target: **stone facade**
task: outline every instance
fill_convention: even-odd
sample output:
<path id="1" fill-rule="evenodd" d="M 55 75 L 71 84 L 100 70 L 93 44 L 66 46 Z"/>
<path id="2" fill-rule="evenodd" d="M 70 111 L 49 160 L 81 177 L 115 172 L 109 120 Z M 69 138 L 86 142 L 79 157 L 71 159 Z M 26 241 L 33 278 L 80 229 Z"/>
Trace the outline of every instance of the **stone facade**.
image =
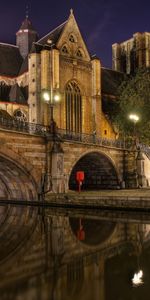
<path id="1" fill-rule="evenodd" d="M 112 68 L 117 71 L 121 71 L 126 73 L 128 74 L 132 73 L 136 71 L 136 69 L 143 67 L 150 67 L 150 33 L 148 32 L 141 33 L 137 32 L 137 33 L 133 34 L 133 37 L 121 43 L 116 43 L 112 45 Z"/>
<path id="2" fill-rule="evenodd" d="M 65 93 L 66 87 L 69 82 L 75 82 L 80 90 L 82 99 L 81 103 L 82 125 L 82 132 L 86 133 L 90 133 L 97 129 L 98 134 L 101 135 L 100 125 L 101 121 L 101 103 L 100 68 L 100 61 L 96 58 L 92 60 L 91 59 L 85 44 L 83 40 L 73 14 L 71 14 L 66 24 L 65 25 L 61 35 L 56 44 L 56 49 L 42 49 L 40 53 L 31 53 L 29 60 L 29 76 L 32 76 L 35 80 L 33 84 L 32 77 L 29 81 L 29 105 L 32 107 L 35 103 L 35 109 L 31 108 L 31 110 L 30 122 L 32 122 L 48 124 L 49 120 L 47 105 L 43 102 L 40 96 L 42 94 L 42 90 L 59 90 L 61 98 L 61 102 L 54 107 L 54 117 L 59 128 L 66 129 L 66 120 Z M 80 58 L 77 54 L 80 49 Z M 37 64 L 41 64 L 40 69 L 39 69 Z M 75 115 L 73 117 L 72 122 L 74 122 Z M 72 40 L 70 40 L 70 36 L 72 36 Z"/>
<path id="3" fill-rule="evenodd" d="M 9 88 L 6 94 L 0 100 L 0 110 L 6 110 L 13 117 L 16 110 L 20 110 L 22 114 L 26 116 L 26 121 L 48 125 L 50 124 L 50 107 L 42 98 L 42 94 L 43 90 L 48 90 L 51 95 L 51 101 L 53 101 L 55 93 L 58 91 L 61 99 L 59 103 L 54 104 L 54 118 L 59 128 L 66 129 L 70 131 L 80 132 L 89 134 L 94 132 L 99 136 L 115 139 L 116 133 L 110 121 L 106 118 L 102 108 L 102 83 L 101 74 L 102 72 L 100 60 L 95 56 L 91 57 L 85 44 L 74 16 L 73 11 L 71 11 L 68 20 L 59 26 L 41 39 L 37 41 L 37 34 L 28 18 L 25 19 L 17 33 L 17 47 L 9 45 L 10 57 L 13 53 L 18 63 L 20 60 L 20 72 L 14 71 L 16 64 L 11 66 L 14 76 L 5 76 L 4 73 L 7 73 L 7 65 L 5 70 L 0 71 L 0 87 L 3 82 Z M 17 83 L 19 89 L 28 89 L 28 96 L 24 95 L 24 99 L 21 103 L 17 97 L 15 101 L 11 101 L 9 89 Z M 72 92 L 68 92 L 71 86 Z"/>
<path id="4" fill-rule="evenodd" d="M 39 196 L 42 191 L 52 190 L 55 192 L 67 192 L 68 190 L 69 182 L 72 170 L 82 157 L 89 157 L 89 159 L 94 160 L 98 165 L 94 168 L 101 168 L 103 175 L 110 179 L 109 185 L 113 184 L 112 179 L 115 173 L 116 184 L 123 180 L 123 157 L 124 151 L 121 149 L 110 148 L 108 147 L 91 144 L 86 145 L 82 143 L 64 142 L 61 146 L 61 148 L 57 147 L 50 141 L 49 141 L 44 137 L 36 136 L 31 134 L 21 133 L 1 129 L 0 134 L 0 140 L 1 174 L 3 174 L 4 187 L 1 183 L 1 197 L 7 199 L 14 198 L 28 199 L 28 200 L 32 199 L 34 194 L 36 200 L 39 193 Z M 5 187 L 12 192 L 10 196 Z M 29 190 L 32 190 L 31 195 Z M 108 175 L 108 169 L 110 170 Z M 20 174 L 18 179 L 18 174 Z"/>
<path id="5" fill-rule="evenodd" d="M 37 136 L 30 134 L 1 129 L 0 134 L 0 153 L 1 175 L 3 179 L 1 183 L 0 197 L 7 199 L 15 199 L 34 200 L 44 192 L 51 191 L 56 193 L 67 192 L 68 188 L 77 190 L 76 171 L 83 170 L 85 173 L 85 179 L 83 189 L 108 189 L 121 188 L 125 187 L 134 188 L 139 186 L 149 186 L 148 157 L 137 154 L 137 151 L 118 148 L 111 146 L 94 144 L 93 142 L 87 143 L 72 141 L 65 141 L 62 143 L 57 142 L 53 143 L 52 140 L 43 136 Z"/>

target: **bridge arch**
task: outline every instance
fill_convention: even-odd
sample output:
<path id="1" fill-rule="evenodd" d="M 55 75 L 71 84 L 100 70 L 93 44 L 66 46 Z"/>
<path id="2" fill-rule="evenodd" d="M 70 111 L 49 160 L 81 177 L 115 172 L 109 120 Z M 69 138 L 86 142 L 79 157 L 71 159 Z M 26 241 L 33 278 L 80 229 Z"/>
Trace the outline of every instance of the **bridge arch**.
<path id="1" fill-rule="evenodd" d="M 89 151 L 91 152 L 84 153 L 75 163 L 70 173 L 69 180 L 69 189 L 73 190 L 77 190 L 76 173 L 78 171 L 84 171 L 85 175 L 85 179 L 83 183 L 83 189 L 88 190 L 112 189 L 114 189 L 118 187 L 119 183 L 119 175 L 116 167 L 112 159 L 107 155 L 101 151 Z"/>
<path id="2" fill-rule="evenodd" d="M 69 222 L 71 230 L 75 237 L 86 246 L 91 247 L 89 246 L 95 247 L 99 246 L 106 242 L 112 235 L 115 231 L 116 227 L 116 223 L 114 222 L 104 220 L 100 220 L 95 218 L 88 218 L 84 216 L 83 218 L 71 217 L 69 218 Z"/>
<path id="3" fill-rule="evenodd" d="M 30 172 L 17 161 L 8 156 L 7 156 L 0 152 L 0 198 L 5 200 L 30 200 L 36 200 L 37 198 L 37 189 L 36 184 Z M 10 153 L 14 153 L 10 149 Z"/>

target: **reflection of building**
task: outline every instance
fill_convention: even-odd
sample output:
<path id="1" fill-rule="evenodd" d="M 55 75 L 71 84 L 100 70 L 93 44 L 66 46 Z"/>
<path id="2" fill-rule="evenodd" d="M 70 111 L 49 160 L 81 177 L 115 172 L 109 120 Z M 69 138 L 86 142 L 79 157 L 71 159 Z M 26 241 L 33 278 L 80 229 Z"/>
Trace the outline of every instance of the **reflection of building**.
<path id="1" fill-rule="evenodd" d="M 143 67 L 150 67 L 150 33 L 148 32 L 141 33 L 137 32 L 137 33 L 133 34 L 133 37 L 121 43 L 116 43 L 112 45 L 112 59 L 113 69 L 117 71 L 124 72 L 128 74 L 132 73 L 133 72 L 138 68 Z"/>
<path id="2" fill-rule="evenodd" d="M 100 60 L 95 56 L 91 57 L 84 41 L 82 37 L 72 11 L 71 11 L 69 19 L 42 38 L 38 40 L 36 31 L 33 28 L 30 21 L 27 16 L 17 33 L 16 46 L 0 43 L 0 108 L 2 112 L 6 111 L 12 116 L 35 123 L 48 124 L 49 120 L 49 116 L 48 105 L 44 103 L 41 97 L 41 91 L 44 89 L 59 91 L 61 95 L 61 103 L 58 103 L 54 110 L 54 117 L 57 123 L 58 127 L 71 131 L 89 133 L 95 132 L 99 135 L 109 138 L 115 138 L 116 134 L 109 120 L 107 112 L 103 113 L 105 106 L 106 98 L 116 97 L 115 92 L 120 80 L 121 73 L 101 68 Z M 102 99 L 105 98 L 104 105 Z"/>
<path id="3" fill-rule="evenodd" d="M 0 258 L 1 271 L 0 292 L 2 300 L 11 299 L 45 299 L 70 300 L 79 299 L 92 300 L 103 299 L 122 299 L 122 290 L 124 293 L 124 299 L 132 299 L 133 290 L 130 287 L 130 275 L 136 271 L 137 263 L 137 247 L 139 243 L 139 233 L 142 233 L 144 217 L 145 216 L 127 212 L 125 213 L 117 211 L 79 211 L 48 208 L 46 210 L 42 207 L 38 209 L 31 207 L 6 207 L 2 206 L 0 210 L 1 216 L 0 223 L 1 229 Z M 85 239 L 83 242 L 77 238 L 77 231 L 79 227 L 79 217 L 82 218 L 82 222 L 85 232 Z M 141 260 L 142 267 L 147 268 L 147 274 L 149 274 L 149 243 L 147 250 L 142 247 L 141 258 L 145 249 L 147 252 L 145 262 Z M 145 295 L 150 286 L 146 284 L 146 289 L 141 291 L 144 296 L 138 299 L 147 299 Z"/>

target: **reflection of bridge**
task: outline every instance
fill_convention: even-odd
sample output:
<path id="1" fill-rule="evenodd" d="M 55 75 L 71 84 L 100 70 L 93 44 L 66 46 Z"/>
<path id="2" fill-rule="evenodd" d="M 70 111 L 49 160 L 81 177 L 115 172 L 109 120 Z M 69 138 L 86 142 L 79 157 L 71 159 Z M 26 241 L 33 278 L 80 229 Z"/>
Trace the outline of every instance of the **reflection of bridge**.
<path id="1" fill-rule="evenodd" d="M 1 234 L 0 253 L 3 254 L 0 262 L 2 277 L 0 284 L 0 291 L 3 296 L 2 289 L 5 288 L 4 299 L 6 299 L 6 292 L 12 296 L 16 291 L 13 287 L 17 284 L 17 292 L 28 293 L 26 299 L 30 299 L 32 293 L 37 291 L 37 286 L 46 291 L 47 296 L 46 300 L 49 299 L 50 292 L 55 288 L 56 293 L 67 296 L 59 299 L 69 299 L 70 291 L 66 288 L 73 283 L 74 289 L 80 281 L 81 286 L 79 289 L 83 288 L 90 273 L 92 273 L 92 278 L 98 279 L 97 285 L 98 290 L 101 289 L 100 293 L 104 291 L 104 283 L 105 265 L 108 259 L 120 255 L 126 251 L 128 246 L 130 247 L 130 256 L 133 251 L 133 240 L 135 243 L 135 237 L 140 225 L 121 223 L 117 224 L 114 219 L 105 217 L 105 211 L 99 215 L 95 212 L 85 217 L 85 211 L 80 212 L 76 211 L 70 211 L 68 215 L 66 211 L 47 209 L 38 210 L 31 207 L 10 207 L 4 207 L 0 210 L 3 217 L 0 225 L 3 230 L 0 230 Z M 78 224 L 81 217 L 87 222 L 84 228 L 86 236 L 89 237 L 92 233 L 92 239 L 97 243 L 91 244 L 87 238 L 84 242 L 78 240 L 76 233 L 72 227 L 72 219 Z M 92 299 L 97 300 L 97 296 L 93 296 Z M 67 295 L 62 294 L 67 290 Z M 54 278 L 50 278 L 52 273 Z"/>
<path id="2" fill-rule="evenodd" d="M 90 220 L 109 221 L 109 222 L 113 220 L 113 222 L 125 223 L 125 222 L 137 224 L 150 224 L 150 214 L 148 213 L 143 213 L 135 211 L 128 211 L 130 210 L 125 211 L 117 210 L 97 209 L 91 209 L 93 210 L 87 209 L 77 209 L 64 207 L 66 208 L 51 207 L 46 209 L 50 215 L 61 216 L 65 216 L 69 217 L 69 218 L 73 216 L 76 218 L 80 218 L 84 219 L 85 218 Z"/>
<path id="3" fill-rule="evenodd" d="M 116 140 L 114 141 L 100 138 L 93 135 L 69 133 L 64 130 L 59 130 L 57 135 L 49 133 L 49 128 L 39 125 L 9 120 L 1 119 L 0 122 L 1 129 L 0 134 L 0 176 L 1 198 L 12 198 L 35 199 L 38 192 L 52 189 L 55 192 L 60 192 L 67 191 L 68 187 L 72 189 L 76 189 L 75 172 L 82 169 L 85 173 L 84 189 L 118 188 L 125 180 L 128 187 L 136 187 L 138 172 L 136 158 L 137 152 L 133 148 L 129 151 L 122 141 Z M 138 163 L 141 167 L 142 158 L 139 158 Z M 143 177 L 142 172 L 140 167 L 140 179 Z"/>

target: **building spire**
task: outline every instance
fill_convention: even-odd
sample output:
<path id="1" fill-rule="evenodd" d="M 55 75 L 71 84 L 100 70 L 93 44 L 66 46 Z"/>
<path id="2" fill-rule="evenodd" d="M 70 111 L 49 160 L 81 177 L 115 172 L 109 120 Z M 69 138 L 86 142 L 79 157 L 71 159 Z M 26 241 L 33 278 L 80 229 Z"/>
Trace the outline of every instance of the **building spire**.
<path id="1" fill-rule="evenodd" d="M 73 13 L 73 9 L 71 7 L 70 12 L 71 16 Z"/>
<path id="2" fill-rule="evenodd" d="M 29 7 L 30 6 L 26 5 L 26 19 L 28 19 L 29 15 Z"/>

